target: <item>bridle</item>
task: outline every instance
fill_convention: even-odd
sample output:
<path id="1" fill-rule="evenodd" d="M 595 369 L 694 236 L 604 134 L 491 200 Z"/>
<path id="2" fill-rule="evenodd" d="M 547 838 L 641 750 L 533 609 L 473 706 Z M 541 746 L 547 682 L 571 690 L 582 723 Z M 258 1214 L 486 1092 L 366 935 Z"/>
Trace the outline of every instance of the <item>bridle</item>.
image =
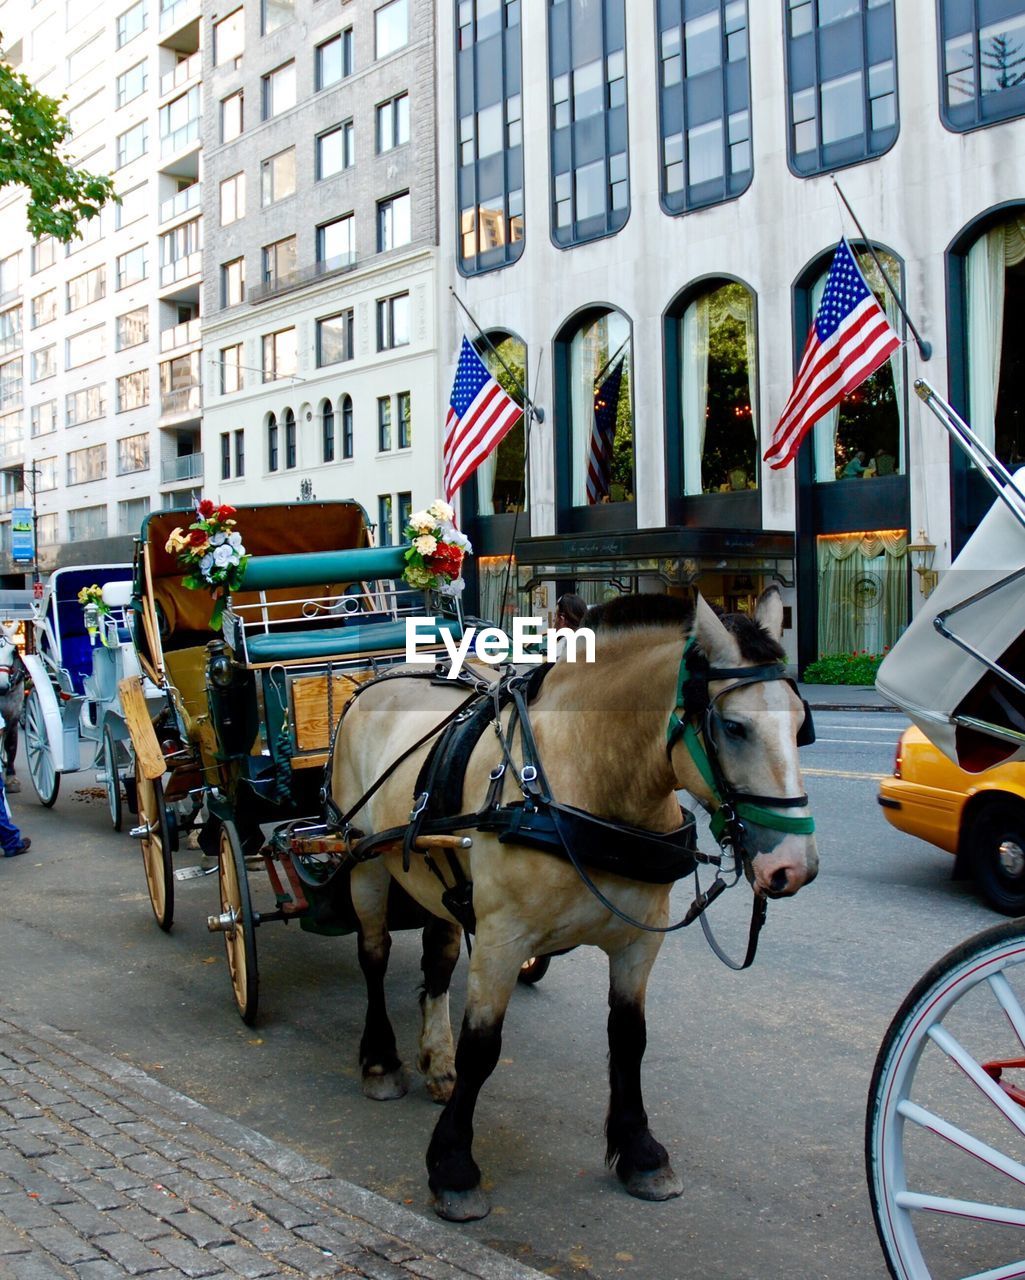
<path id="1" fill-rule="evenodd" d="M 782 663 L 768 663 L 736 668 L 714 668 L 696 646 L 693 637 L 687 640 L 679 666 L 675 706 L 670 714 L 666 731 L 666 752 L 669 759 L 675 744 L 681 740 L 710 793 L 713 809 L 709 828 L 719 844 L 728 843 L 744 855 L 745 822 L 786 834 L 809 835 L 816 829 L 813 816 L 789 816 L 775 810 L 807 808 L 809 801 L 807 794 L 789 797 L 767 796 L 740 790 L 727 778 L 720 761 L 713 731 L 717 702 L 738 688 L 780 679 L 788 682 L 800 698 L 795 683 L 787 677 Z M 796 740 L 798 748 L 816 740 L 809 703 L 801 699 L 805 716 Z M 713 695 L 709 689 L 711 682 L 728 682 Z"/>
<path id="2" fill-rule="evenodd" d="M 6 674 L 8 683 L 6 689 L 0 689 L 0 694 L 5 693 L 17 688 L 19 684 L 23 682 L 27 673 L 25 667 L 19 660 L 19 654 L 16 646 L 11 644 L 11 661 L 6 663 L 0 662 L 0 679 Z"/>

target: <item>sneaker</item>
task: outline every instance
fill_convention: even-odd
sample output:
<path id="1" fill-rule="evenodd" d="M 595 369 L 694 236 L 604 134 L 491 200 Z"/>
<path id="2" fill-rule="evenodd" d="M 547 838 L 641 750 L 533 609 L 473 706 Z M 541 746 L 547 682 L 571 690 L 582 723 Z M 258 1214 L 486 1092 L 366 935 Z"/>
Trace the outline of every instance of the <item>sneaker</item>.
<path id="1" fill-rule="evenodd" d="M 20 845 L 13 849 L 4 851 L 4 857 L 13 857 L 27 852 L 31 846 L 31 839 L 25 836 Z"/>

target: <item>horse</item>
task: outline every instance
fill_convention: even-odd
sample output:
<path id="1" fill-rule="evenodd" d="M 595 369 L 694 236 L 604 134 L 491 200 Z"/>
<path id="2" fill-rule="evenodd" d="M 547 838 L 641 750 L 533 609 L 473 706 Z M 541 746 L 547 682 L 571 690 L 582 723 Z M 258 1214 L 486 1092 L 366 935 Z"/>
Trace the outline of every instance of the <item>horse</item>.
<path id="1" fill-rule="evenodd" d="M 385 1005 L 384 982 L 390 946 L 385 910 L 393 877 L 430 913 L 423 937 L 419 1065 L 431 1097 L 444 1106 L 426 1152 L 428 1181 L 438 1215 L 453 1222 L 481 1218 L 490 1211 L 472 1151 L 474 1109 L 480 1090 L 499 1062 L 503 1017 L 522 965 L 530 958 L 588 944 L 606 951 L 610 976 L 608 1032 L 610 1095 L 606 1124 L 607 1160 L 628 1193 L 645 1200 L 666 1200 L 683 1193 L 666 1151 L 650 1132 L 641 1089 L 646 984 L 668 925 L 670 885 L 583 867 L 535 847 L 501 844 L 495 833 L 476 829 L 470 849 L 452 848 L 436 861 L 401 847 L 423 761 L 433 727 L 453 715 L 454 693 L 445 680 L 412 679 L 410 668 L 370 683 L 349 703 L 336 731 L 328 766 L 329 808 L 351 841 L 378 832 L 386 841 L 380 856 L 357 861 L 350 876 L 351 896 L 358 920 L 357 953 L 367 986 L 367 1012 L 359 1051 L 364 1095 L 382 1101 L 405 1094 L 406 1079 Z M 532 738 L 512 744 L 513 709 L 500 710 L 502 733 L 484 732 L 469 756 L 462 789 L 463 812 L 474 811 L 489 790 L 502 803 L 535 793 L 541 772 L 556 802 L 615 825 L 607 850 L 634 847 L 617 833 L 640 828 L 652 839 L 667 839 L 682 828 L 677 790 L 687 790 L 735 844 L 756 900 L 791 896 L 818 874 L 818 855 L 795 750 L 808 709 L 784 675 L 782 598 L 774 585 L 761 594 L 754 616 L 718 616 L 699 595 L 692 601 L 657 595 L 623 597 L 596 610 L 594 663 L 556 661 L 525 710 Z M 463 1021 L 455 1051 L 448 1011 L 448 984 L 461 949 L 461 916 L 441 881 L 460 877 L 471 882 L 475 925 Z"/>
<path id="2" fill-rule="evenodd" d="M 0 732 L 0 764 L 3 768 L 5 785 L 8 791 L 20 792 L 20 783 L 15 774 L 15 759 L 18 747 L 19 727 L 23 709 L 27 671 L 15 641 L 5 630 L 0 629 L 0 712 L 5 726 Z"/>

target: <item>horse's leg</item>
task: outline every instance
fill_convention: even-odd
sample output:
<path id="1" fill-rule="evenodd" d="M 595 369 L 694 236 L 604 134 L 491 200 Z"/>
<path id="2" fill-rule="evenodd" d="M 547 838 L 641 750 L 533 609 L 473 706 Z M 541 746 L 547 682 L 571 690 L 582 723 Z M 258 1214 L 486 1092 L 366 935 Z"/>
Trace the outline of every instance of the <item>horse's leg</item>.
<path id="1" fill-rule="evenodd" d="M 4 742 L 5 752 L 5 769 L 7 778 L 15 778 L 15 762 L 17 753 L 19 737 L 19 720 L 16 714 L 9 722 L 6 730 Z"/>
<path id="2" fill-rule="evenodd" d="M 423 981 L 420 998 L 422 1016 L 418 1068 L 425 1077 L 429 1094 L 437 1103 L 446 1103 L 451 1096 L 455 1080 L 455 1066 L 448 993 L 451 977 L 460 952 L 462 933 L 460 926 L 432 916 L 424 928 L 422 961 Z"/>
<path id="3" fill-rule="evenodd" d="M 480 1171 L 472 1156 L 473 1116 L 479 1092 L 499 1061 L 504 1015 L 524 957 L 505 948 L 488 949 L 486 938 L 478 933 L 471 958 L 466 1007 L 455 1057 L 456 1081 L 451 1097 L 437 1123 L 426 1156 L 430 1187 L 435 1196 L 434 1210 L 446 1220 L 461 1221 L 483 1218 L 491 1209 L 480 1187 Z"/>
<path id="4" fill-rule="evenodd" d="M 384 984 L 391 944 L 386 918 L 390 876 L 382 862 L 364 864 L 352 872 L 352 897 L 359 921 L 358 956 L 367 987 L 367 1012 L 359 1051 L 364 1095 L 374 1100 L 391 1100 L 404 1096 L 407 1088 L 401 1061 L 398 1057 L 394 1033 L 387 1014 Z"/>
<path id="5" fill-rule="evenodd" d="M 646 1045 L 645 996 L 648 977 L 660 944 L 660 939 L 645 935 L 609 957 L 610 969 L 609 1016 L 608 1021 L 610 1100 L 606 1126 L 607 1148 L 606 1159 L 630 1194 L 642 1199 L 661 1201 L 682 1194 L 682 1184 L 673 1171 L 666 1151 L 650 1132 L 641 1091 L 641 1064 Z"/>

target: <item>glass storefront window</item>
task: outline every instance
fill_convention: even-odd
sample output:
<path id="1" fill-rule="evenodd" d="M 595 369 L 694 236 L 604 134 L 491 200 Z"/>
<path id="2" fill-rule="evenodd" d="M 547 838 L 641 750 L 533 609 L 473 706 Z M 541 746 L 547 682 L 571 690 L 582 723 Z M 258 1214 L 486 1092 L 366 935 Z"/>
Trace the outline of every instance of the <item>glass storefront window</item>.
<path id="1" fill-rule="evenodd" d="M 602 310 L 587 314 L 569 338 L 569 393 L 571 456 L 570 501 L 574 507 L 634 501 L 634 437 L 631 387 L 632 367 L 631 324 L 623 314 L 614 310 Z"/>

